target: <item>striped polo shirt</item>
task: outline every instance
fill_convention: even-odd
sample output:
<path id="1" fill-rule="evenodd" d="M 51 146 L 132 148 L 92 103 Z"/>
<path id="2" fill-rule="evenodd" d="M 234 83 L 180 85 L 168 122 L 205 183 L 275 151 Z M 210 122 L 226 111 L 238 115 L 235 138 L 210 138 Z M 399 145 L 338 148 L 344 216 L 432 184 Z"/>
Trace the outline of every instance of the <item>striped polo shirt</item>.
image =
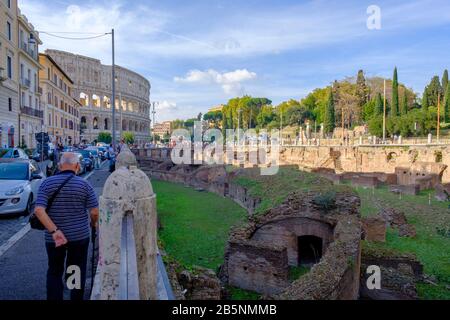
<path id="1" fill-rule="evenodd" d="M 99 207 L 97 197 L 93 188 L 87 181 L 80 177 L 74 176 L 60 191 L 54 200 L 49 212 L 47 213 L 56 226 L 62 231 L 68 241 L 77 241 L 89 238 L 90 234 L 90 227 L 88 210 Z M 60 186 L 69 176 L 75 174 L 71 171 L 64 171 L 59 174 L 46 179 L 40 186 L 36 202 L 36 207 L 40 207 L 47 208 L 48 201 Z M 52 236 L 45 230 L 45 242 L 54 243 Z"/>

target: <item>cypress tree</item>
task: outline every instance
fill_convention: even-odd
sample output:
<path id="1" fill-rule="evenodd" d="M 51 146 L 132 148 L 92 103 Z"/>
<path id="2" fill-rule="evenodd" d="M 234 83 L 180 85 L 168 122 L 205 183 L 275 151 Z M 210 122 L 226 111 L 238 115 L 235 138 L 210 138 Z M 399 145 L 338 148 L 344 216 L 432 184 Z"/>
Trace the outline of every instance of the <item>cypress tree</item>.
<path id="1" fill-rule="evenodd" d="M 402 102 L 401 107 L 400 114 L 402 115 L 406 115 L 408 112 L 408 99 L 407 94 L 405 89 L 405 93 L 404 93 Z"/>
<path id="2" fill-rule="evenodd" d="M 330 89 L 330 90 L 326 107 L 324 114 L 323 120 L 324 126 L 324 132 L 327 133 L 332 133 L 335 127 L 335 116 L 334 101 L 332 89 Z"/>
<path id="3" fill-rule="evenodd" d="M 442 85 L 443 93 L 445 94 L 447 90 L 448 82 L 448 71 L 447 68 L 444 72 L 442 79 Z"/>
<path id="4" fill-rule="evenodd" d="M 445 99 L 443 107 L 444 117 L 444 121 L 445 123 L 449 123 L 450 121 L 450 85 L 447 85 L 447 91 L 446 89 Z"/>
<path id="5" fill-rule="evenodd" d="M 381 93 L 378 93 L 376 97 L 375 104 L 375 108 L 374 113 L 376 116 L 381 115 L 383 115 L 384 108 L 383 103 L 382 97 Z"/>
<path id="6" fill-rule="evenodd" d="M 391 112 L 391 116 L 397 116 L 399 113 L 399 102 L 398 83 L 398 79 L 397 68 L 395 68 L 394 71 L 392 87 L 392 95 Z"/>
<path id="7" fill-rule="evenodd" d="M 422 109 L 424 110 L 428 110 L 429 107 L 428 92 L 427 88 L 425 88 L 422 99 Z"/>

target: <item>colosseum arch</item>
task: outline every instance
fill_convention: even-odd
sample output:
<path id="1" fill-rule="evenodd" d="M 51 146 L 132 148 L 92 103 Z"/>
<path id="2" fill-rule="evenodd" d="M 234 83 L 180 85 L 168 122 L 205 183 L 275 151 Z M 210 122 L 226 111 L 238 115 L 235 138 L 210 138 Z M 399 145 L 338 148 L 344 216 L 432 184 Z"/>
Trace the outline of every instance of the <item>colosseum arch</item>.
<path id="1" fill-rule="evenodd" d="M 93 119 L 93 128 L 94 130 L 98 130 L 99 128 L 98 123 L 98 119 L 99 118 L 95 117 Z"/>
<path id="2" fill-rule="evenodd" d="M 138 124 L 136 121 L 135 124 L 134 131 L 137 132 L 138 132 L 139 126 L 138 128 Z"/>
<path id="3" fill-rule="evenodd" d="M 109 125 L 110 121 L 109 118 L 105 118 L 104 121 L 104 130 L 109 130 Z"/>
<path id="4" fill-rule="evenodd" d="M 97 107 L 101 107 L 101 101 L 100 97 L 95 94 L 93 94 L 92 98 L 92 102 L 93 106 Z"/>
<path id="5" fill-rule="evenodd" d="M 122 120 L 122 129 L 123 131 L 127 131 L 127 122 L 124 118 L 124 120 Z"/>
<path id="6" fill-rule="evenodd" d="M 81 129 L 87 129 L 87 120 L 85 116 L 82 116 L 80 120 L 80 125 Z"/>
<path id="7" fill-rule="evenodd" d="M 111 108 L 111 105 L 110 98 L 106 96 L 104 96 L 103 99 L 104 106 L 109 109 Z"/>
<path id="8" fill-rule="evenodd" d="M 85 106 L 89 106 L 89 97 L 86 93 L 82 92 L 80 94 L 80 101 L 81 105 Z"/>

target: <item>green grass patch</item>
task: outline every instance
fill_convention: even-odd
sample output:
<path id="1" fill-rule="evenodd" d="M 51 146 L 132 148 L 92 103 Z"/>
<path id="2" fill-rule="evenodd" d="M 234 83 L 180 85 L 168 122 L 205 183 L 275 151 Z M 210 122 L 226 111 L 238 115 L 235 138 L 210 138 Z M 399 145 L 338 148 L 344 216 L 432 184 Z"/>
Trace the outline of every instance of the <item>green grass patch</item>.
<path id="1" fill-rule="evenodd" d="M 231 200 L 208 192 L 199 192 L 185 186 L 173 183 L 153 180 L 152 184 L 157 197 L 157 210 L 163 229 L 159 231 L 159 238 L 167 254 L 186 267 L 197 265 L 214 270 L 223 263 L 224 251 L 230 228 L 244 220 L 247 214 L 245 210 Z"/>
<path id="2" fill-rule="evenodd" d="M 295 166 L 284 166 L 279 168 L 278 174 L 268 176 L 260 174 L 260 169 L 256 168 L 246 169 L 242 171 L 234 178 L 233 182 L 241 186 L 246 188 L 251 196 L 260 198 L 262 200 L 255 213 L 260 214 L 279 205 L 286 200 L 288 195 L 295 191 L 305 192 L 310 191 L 315 191 L 319 194 L 348 189 L 344 186 L 337 186 L 332 184 L 327 180 L 316 174 L 301 171 Z"/>
<path id="3" fill-rule="evenodd" d="M 231 295 L 231 300 L 258 300 L 262 297 L 261 296 L 260 294 L 252 291 L 244 290 L 239 288 L 233 287 L 229 286 L 231 287 L 227 287 L 227 288 Z"/>
<path id="4" fill-rule="evenodd" d="M 374 243 L 364 242 L 365 249 L 405 253 L 413 253 L 424 266 L 424 272 L 429 275 L 433 275 L 437 280 L 437 286 L 422 283 L 417 285 L 419 296 L 424 299 L 450 299 L 450 290 L 446 288 L 450 283 L 450 238 L 445 236 L 439 230 L 450 228 L 450 211 L 447 203 L 435 201 L 433 191 L 423 191 L 418 196 L 408 195 L 400 196 L 390 192 L 387 187 L 377 189 L 355 188 L 361 198 L 361 214 L 366 217 L 376 215 L 384 207 L 391 207 L 404 212 L 409 223 L 415 226 L 417 234 L 416 238 L 399 237 L 397 230 L 387 229 L 386 243 Z"/>
<path id="5" fill-rule="evenodd" d="M 294 281 L 298 279 L 309 272 L 311 268 L 303 266 L 298 266 L 296 267 L 290 267 L 289 272 L 289 280 Z"/>

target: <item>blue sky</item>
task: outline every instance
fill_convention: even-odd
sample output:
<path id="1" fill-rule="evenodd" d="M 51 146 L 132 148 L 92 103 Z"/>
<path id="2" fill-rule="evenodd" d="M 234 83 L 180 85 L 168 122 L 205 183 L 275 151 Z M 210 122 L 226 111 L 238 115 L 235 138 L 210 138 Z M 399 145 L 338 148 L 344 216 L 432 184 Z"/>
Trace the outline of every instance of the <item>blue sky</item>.
<path id="1" fill-rule="evenodd" d="M 117 35 L 116 63 L 136 71 L 147 77 L 152 84 L 151 99 L 160 103 L 156 121 L 192 117 L 235 96 L 246 94 L 266 97 L 277 103 L 291 98 L 300 99 L 316 87 L 322 87 L 337 79 L 355 75 L 362 68 L 368 76 L 391 76 L 394 66 L 398 67 L 400 81 L 420 94 L 434 74 L 441 76 L 445 68 L 450 68 L 450 0 L 367 1 L 363 0 L 346 1 L 254 0 L 240 1 L 208 0 L 127 1 L 123 0 L 95 1 L 49 0 L 19 0 L 19 6 L 39 31 L 105 32 L 114 27 Z M 66 41 L 42 34 L 43 47 L 64 50 L 99 58 L 106 64 L 111 63 L 109 38 L 86 41 Z M 366 9 L 371 5 L 377 5 L 381 10 L 381 30 L 369 30 L 366 23 L 369 16 Z"/>

